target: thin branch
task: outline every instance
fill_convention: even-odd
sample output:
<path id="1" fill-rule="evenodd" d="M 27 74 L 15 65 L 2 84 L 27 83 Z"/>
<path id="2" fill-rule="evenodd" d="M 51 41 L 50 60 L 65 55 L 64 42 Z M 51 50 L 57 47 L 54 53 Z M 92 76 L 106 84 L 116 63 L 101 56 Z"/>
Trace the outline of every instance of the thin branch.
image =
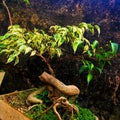
<path id="1" fill-rule="evenodd" d="M 55 76 L 54 71 L 51 66 L 46 59 L 46 58 L 37 52 L 36 51 L 36 55 L 40 57 L 41 59 L 42 57 L 42 59 L 46 64 L 48 68 L 50 73 L 51 73 L 52 76 Z"/>
<path id="2" fill-rule="evenodd" d="M 10 25 L 11 27 L 12 25 L 12 20 L 10 12 L 8 7 L 6 3 L 6 0 L 2 0 L 3 4 L 7 11 L 9 19 Z"/>

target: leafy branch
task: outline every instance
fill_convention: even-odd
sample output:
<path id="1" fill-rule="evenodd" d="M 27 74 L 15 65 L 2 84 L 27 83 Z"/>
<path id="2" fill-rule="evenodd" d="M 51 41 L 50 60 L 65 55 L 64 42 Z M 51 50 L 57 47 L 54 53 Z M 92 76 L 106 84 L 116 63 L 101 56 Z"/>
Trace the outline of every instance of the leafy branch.
<path id="1" fill-rule="evenodd" d="M 47 52 L 48 58 L 52 58 L 51 59 L 57 55 L 59 58 L 62 54 L 62 45 L 66 43 L 70 43 L 74 53 L 75 54 L 80 48 L 81 52 L 81 60 L 83 64 L 80 69 L 80 73 L 86 71 L 88 72 L 87 79 L 88 85 L 93 78 L 93 70 L 97 70 L 101 73 L 106 63 L 110 63 L 110 59 L 114 57 L 116 55 L 118 48 L 118 44 L 110 41 L 110 44 L 108 45 L 109 49 L 108 51 L 104 51 L 103 47 L 99 47 L 99 41 L 95 40 L 94 40 L 92 44 L 85 36 L 85 33 L 89 32 L 93 35 L 94 35 L 96 30 L 99 38 L 100 32 L 100 27 L 97 25 L 93 25 L 83 22 L 76 26 L 69 26 L 63 27 L 58 25 L 52 26 L 50 27 L 49 32 L 51 33 L 46 33 L 42 30 L 40 30 L 34 29 L 34 32 L 25 30 L 27 29 L 22 28 L 18 25 L 9 26 L 8 31 L 5 35 L 1 36 L 0 37 L 0 54 L 5 54 L 7 58 L 7 62 L 5 63 L 10 63 L 14 61 L 15 65 L 19 63 L 19 55 L 23 53 L 26 54 L 30 53 L 30 55 L 36 55 L 43 59 L 43 61 L 47 64 L 48 68 L 52 75 L 54 75 L 54 72 L 51 66 L 48 62 L 47 58 L 43 57 Z M 92 64 L 92 58 L 96 60 L 98 64 L 96 66 L 93 62 Z M 86 55 L 89 59 L 91 59 L 90 61 L 86 59 Z"/>

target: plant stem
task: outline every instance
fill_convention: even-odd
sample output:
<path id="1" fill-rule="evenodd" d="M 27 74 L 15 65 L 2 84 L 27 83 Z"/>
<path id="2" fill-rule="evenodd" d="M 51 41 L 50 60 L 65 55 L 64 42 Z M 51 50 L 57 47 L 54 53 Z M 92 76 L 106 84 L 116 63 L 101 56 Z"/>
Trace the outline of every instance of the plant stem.
<path id="1" fill-rule="evenodd" d="M 37 52 L 36 51 L 36 55 L 42 58 L 42 59 L 46 64 L 48 68 L 50 73 L 51 73 L 52 76 L 55 76 L 54 71 L 51 66 L 46 59 L 46 58 Z"/>
<path id="2" fill-rule="evenodd" d="M 10 12 L 8 7 L 5 1 L 7 0 L 2 0 L 3 4 L 7 11 L 9 19 L 10 25 L 11 27 L 12 25 L 12 21 Z"/>

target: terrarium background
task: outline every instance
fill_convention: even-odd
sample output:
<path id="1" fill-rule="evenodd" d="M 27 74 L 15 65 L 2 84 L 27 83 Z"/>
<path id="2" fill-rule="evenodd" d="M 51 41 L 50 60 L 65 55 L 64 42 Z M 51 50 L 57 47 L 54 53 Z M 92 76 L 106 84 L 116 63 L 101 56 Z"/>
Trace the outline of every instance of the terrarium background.
<path id="1" fill-rule="evenodd" d="M 76 25 L 83 21 L 89 23 L 94 24 L 98 24 L 101 28 L 101 34 L 100 38 L 89 36 L 90 41 L 95 38 L 99 40 L 101 45 L 105 44 L 111 40 L 118 43 L 120 48 L 120 2 L 119 0 L 31 0 L 31 4 L 27 5 L 20 0 L 9 0 L 6 2 L 10 10 L 12 17 L 13 24 L 18 24 L 30 30 L 34 30 L 34 27 L 47 31 L 51 25 L 63 25 L 61 26 L 70 25 Z M 105 69 L 101 75 L 95 73 L 94 80 L 87 86 L 85 74 L 80 76 L 78 72 L 79 68 L 79 60 L 72 57 L 68 54 L 65 53 L 67 57 L 59 59 L 54 59 L 50 61 L 52 66 L 55 71 L 56 77 L 63 81 L 64 83 L 77 85 L 80 88 L 81 92 L 79 99 L 81 106 L 90 108 L 93 111 L 100 116 L 105 116 L 106 120 L 107 120 L 112 112 L 114 107 L 119 106 L 120 102 L 120 86 L 119 88 L 120 82 L 120 49 L 119 50 L 117 56 L 111 61 L 112 65 L 106 65 Z M 0 68 L 3 68 L 6 72 L 4 80 L 0 89 L 0 93 L 6 93 L 11 92 L 17 90 L 21 90 L 33 87 L 38 85 L 38 81 L 39 81 L 37 77 L 40 73 L 46 69 L 42 61 L 35 57 L 30 58 L 29 60 L 27 56 L 21 56 L 21 61 L 18 65 L 13 67 L 13 64 L 3 64 L 1 60 L 5 58 L 0 58 Z M 9 22 L 7 12 L 0 1 L 0 34 L 3 35 L 7 30 L 8 25 L 9 27 Z"/>

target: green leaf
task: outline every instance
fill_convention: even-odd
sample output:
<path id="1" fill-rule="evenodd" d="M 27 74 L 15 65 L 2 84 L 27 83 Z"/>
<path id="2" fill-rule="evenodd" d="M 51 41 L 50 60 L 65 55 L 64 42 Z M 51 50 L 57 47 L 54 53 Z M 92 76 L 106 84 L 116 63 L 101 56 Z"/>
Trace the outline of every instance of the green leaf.
<path id="1" fill-rule="evenodd" d="M 84 49 L 83 53 L 87 52 L 89 49 L 89 45 L 85 45 L 84 48 Z"/>
<path id="2" fill-rule="evenodd" d="M 99 72 L 101 74 L 103 69 L 99 67 L 95 67 Z"/>
<path id="3" fill-rule="evenodd" d="M 31 56 L 37 55 L 36 54 L 36 50 L 33 50 L 30 55 Z"/>
<path id="4" fill-rule="evenodd" d="M 19 58 L 20 57 L 16 56 L 14 65 L 18 64 L 19 62 Z"/>
<path id="5" fill-rule="evenodd" d="M 43 30 L 41 30 L 41 32 L 44 36 L 45 35 L 45 31 Z M 36 31 L 38 31 L 37 28 Z"/>
<path id="6" fill-rule="evenodd" d="M 92 34 L 93 36 L 94 34 L 94 29 L 93 25 L 89 24 L 88 25 L 88 29 Z"/>
<path id="7" fill-rule="evenodd" d="M 109 61 L 106 62 L 110 65 L 111 65 L 111 62 Z"/>
<path id="8" fill-rule="evenodd" d="M 50 32 L 55 33 L 53 32 L 57 32 L 57 30 L 58 30 L 62 27 L 58 25 L 54 25 L 56 26 L 51 26 L 50 28 Z"/>
<path id="9" fill-rule="evenodd" d="M 7 53 L 9 53 L 9 50 L 8 49 L 4 49 L 0 51 L 0 54 Z"/>
<path id="10" fill-rule="evenodd" d="M 4 37 L 0 35 L 0 40 Z"/>
<path id="11" fill-rule="evenodd" d="M 61 38 L 58 42 L 58 47 L 60 47 L 64 42 L 65 41 L 64 38 Z"/>
<path id="12" fill-rule="evenodd" d="M 89 66 L 84 65 L 80 67 L 79 72 L 80 74 L 89 68 L 87 67 Z"/>
<path id="13" fill-rule="evenodd" d="M 2 40 L 9 38 L 11 35 L 10 33 L 6 33 L 2 38 Z"/>
<path id="14" fill-rule="evenodd" d="M 79 45 L 83 43 L 83 41 L 75 41 L 72 43 L 72 47 L 74 51 L 74 54 L 76 52 Z"/>
<path id="15" fill-rule="evenodd" d="M 85 28 L 87 31 L 88 27 L 88 24 L 84 22 L 80 23 L 79 26 L 81 28 Z"/>
<path id="16" fill-rule="evenodd" d="M 92 49 L 96 49 L 96 48 L 99 43 L 97 40 L 94 40 L 93 44 L 92 45 Z"/>
<path id="17" fill-rule="evenodd" d="M 25 55 L 26 54 L 32 51 L 32 48 L 30 47 L 26 47 L 25 51 Z"/>
<path id="18" fill-rule="evenodd" d="M 97 25 L 93 26 L 95 27 L 98 33 L 98 38 L 100 35 L 100 27 Z"/>
<path id="19" fill-rule="evenodd" d="M 94 34 L 94 28 L 90 28 L 92 29 L 89 29 L 93 36 Z"/>
<path id="20" fill-rule="evenodd" d="M 93 78 L 93 75 L 90 73 L 89 72 L 87 76 L 87 80 L 88 86 L 89 84 Z"/>
<path id="21" fill-rule="evenodd" d="M 54 36 L 55 40 L 58 41 L 59 37 L 60 37 L 58 33 L 57 32 Z"/>
<path id="22" fill-rule="evenodd" d="M 84 37 L 82 38 L 84 42 L 86 42 L 90 47 L 91 44 L 89 40 Z"/>
<path id="23" fill-rule="evenodd" d="M 50 48 L 49 52 L 50 50 L 50 55 L 52 59 L 54 57 L 56 53 L 56 49 L 54 48 Z"/>
<path id="24" fill-rule="evenodd" d="M 39 51 L 41 55 L 45 52 L 46 47 L 45 44 L 41 44 L 40 49 Z"/>
<path id="25" fill-rule="evenodd" d="M 57 48 L 56 51 L 57 56 L 60 57 L 62 53 L 61 49 Z"/>
<path id="26" fill-rule="evenodd" d="M 0 49 L 3 49 L 7 47 L 2 43 L 0 43 Z"/>
<path id="27" fill-rule="evenodd" d="M 92 55 L 91 51 L 89 49 L 87 52 L 89 57 L 93 56 Z"/>
<path id="28" fill-rule="evenodd" d="M 13 54 L 11 54 L 8 59 L 7 62 L 8 63 L 12 63 L 10 62 L 14 61 L 16 56 Z"/>
<path id="29" fill-rule="evenodd" d="M 30 4 L 30 1 L 28 0 L 23 0 L 26 4 Z"/>
<path id="30" fill-rule="evenodd" d="M 56 46 L 56 42 L 52 41 L 54 42 L 51 42 L 51 47 L 55 47 Z"/>
<path id="31" fill-rule="evenodd" d="M 19 52 L 25 51 L 26 47 L 26 45 L 21 45 L 19 48 Z"/>
<path id="32" fill-rule="evenodd" d="M 95 54 L 97 59 L 99 60 L 97 61 L 102 61 L 100 60 L 104 59 L 104 54 L 101 54 L 97 53 L 99 54 Z"/>
<path id="33" fill-rule="evenodd" d="M 117 53 L 118 49 L 118 44 L 116 43 L 111 42 L 111 46 L 112 52 L 114 55 Z"/>
<path id="34" fill-rule="evenodd" d="M 76 52 L 79 44 L 77 41 L 74 41 L 72 45 L 72 47 L 74 51 L 74 54 Z"/>
<path id="35" fill-rule="evenodd" d="M 90 63 L 90 70 L 92 71 L 94 67 L 94 64 L 92 63 Z"/>

